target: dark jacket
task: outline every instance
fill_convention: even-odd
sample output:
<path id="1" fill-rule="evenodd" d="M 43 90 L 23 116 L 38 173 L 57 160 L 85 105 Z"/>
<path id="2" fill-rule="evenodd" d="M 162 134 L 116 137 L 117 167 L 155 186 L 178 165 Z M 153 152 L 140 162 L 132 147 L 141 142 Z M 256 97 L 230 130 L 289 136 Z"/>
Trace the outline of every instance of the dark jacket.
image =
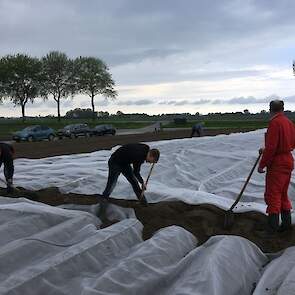
<path id="1" fill-rule="evenodd" d="M 1 167 L 2 163 L 7 163 L 13 161 L 14 153 L 15 152 L 13 147 L 11 145 L 4 143 L 0 143 L 0 165 Z"/>
<path id="2" fill-rule="evenodd" d="M 114 162 L 118 165 L 122 167 L 133 164 L 133 171 L 135 176 L 141 184 L 142 182 L 143 184 L 143 180 L 140 174 L 140 170 L 141 166 L 145 161 L 148 153 L 150 149 L 148 145 L 144 144 L 137 143 L 135 144 L 127 144 L 122 146 L 113 153 L 110 160 Z"/>

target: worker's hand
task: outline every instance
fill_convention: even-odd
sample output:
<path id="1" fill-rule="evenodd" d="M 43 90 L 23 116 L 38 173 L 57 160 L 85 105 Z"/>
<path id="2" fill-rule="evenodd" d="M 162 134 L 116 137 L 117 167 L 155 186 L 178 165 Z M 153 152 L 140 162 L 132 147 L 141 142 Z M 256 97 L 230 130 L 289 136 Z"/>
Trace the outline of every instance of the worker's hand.
<path id="1" fill-rule="evenodd" d="M 262 173 L 260 174 L 265 173 L 265 170 L 262 168 L 258 167 L 258 173 Z"/>
<path id="2" fill-rule="evenodd" d="M 142 183 L 142 191 L 145 191 L 147 188 L 145 183 Z"/>
<path id="3" fill-rule="evenodd" d="M 263 155 L 264 149 L 264 148 L 260 148 L 259 151 L 260 156 L 262 153 Z"/>

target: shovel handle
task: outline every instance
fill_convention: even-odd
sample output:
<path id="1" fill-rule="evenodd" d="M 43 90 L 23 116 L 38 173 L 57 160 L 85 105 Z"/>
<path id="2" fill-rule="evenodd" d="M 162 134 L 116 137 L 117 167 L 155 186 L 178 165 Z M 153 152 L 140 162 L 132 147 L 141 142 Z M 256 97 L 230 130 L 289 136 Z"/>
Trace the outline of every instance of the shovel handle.
<path id="1" fill-rule="evenodd" d="M 237 204 L 240 200 L 249 182 L 256 167 L 261 157 L 261 155 L 260 153 L 256 160 L 253 167 L 252 168 L 249 175 L 248 176 L 248 177 L 241 190 L 236 200 L 232 205 L 229 210 L 232 211 L 233 209 Z"/>
<path id="2" fill-rule="evenodd" d="M 146 187 L 147 185 L 153 170 L 155 163 L 152 163 L 152 165 L 150 169 L 149 173 L 145 182 L 144 183 Z M 144 193 L 145 190 L 143 188 L 140 196 L 140 199 L 143 197 Z"/>

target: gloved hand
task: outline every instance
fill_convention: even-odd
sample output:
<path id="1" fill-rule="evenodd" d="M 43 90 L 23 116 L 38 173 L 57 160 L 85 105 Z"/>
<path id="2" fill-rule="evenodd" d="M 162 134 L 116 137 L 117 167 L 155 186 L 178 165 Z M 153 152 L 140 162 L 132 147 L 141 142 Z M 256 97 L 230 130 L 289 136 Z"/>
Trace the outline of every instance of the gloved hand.
<path id="1" fill-rule="evenodd" d="M 148 188 L 147 187 L 145 183 L 142 183 L 142 191 L 144 191 Z"/>
<path id="2" fill-rule="evenodd" d="M 260 148 L 259 151 L 260 156 L 262 153 L 263 155 L 264 149 L 264 148 Z"/>
<path id="3" fill-rule="evenodd" d="M 139 200 L 141 205 L 146 206 L 148 205 L 148 203 L 143 193 L 141 197 Z"/>

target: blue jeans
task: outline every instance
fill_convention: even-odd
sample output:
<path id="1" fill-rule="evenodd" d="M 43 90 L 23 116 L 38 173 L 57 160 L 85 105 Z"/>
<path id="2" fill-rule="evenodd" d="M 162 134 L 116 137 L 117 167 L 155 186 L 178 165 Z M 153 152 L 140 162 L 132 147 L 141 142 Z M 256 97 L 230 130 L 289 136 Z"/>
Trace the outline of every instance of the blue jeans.
<path id="1" fill-rule="evenodd" d="M 135 176 L 132 168 L 131 165 L 125 165 L 123 166 L 119 165 L 111 159 L 110 159 L 108 163 L 109 169 L 108 179 L 106 187 L 103 193 L 104 198 L 105 197 L 109 197 L 110 195 L 113 191 L 116 185 L 119 175 L 122 173 L 131 185 L 135 194 L 136 194 L 137 198 L 139 199 L 141 195 L 142 191 L 140 187 L 137 179 Z"/>

